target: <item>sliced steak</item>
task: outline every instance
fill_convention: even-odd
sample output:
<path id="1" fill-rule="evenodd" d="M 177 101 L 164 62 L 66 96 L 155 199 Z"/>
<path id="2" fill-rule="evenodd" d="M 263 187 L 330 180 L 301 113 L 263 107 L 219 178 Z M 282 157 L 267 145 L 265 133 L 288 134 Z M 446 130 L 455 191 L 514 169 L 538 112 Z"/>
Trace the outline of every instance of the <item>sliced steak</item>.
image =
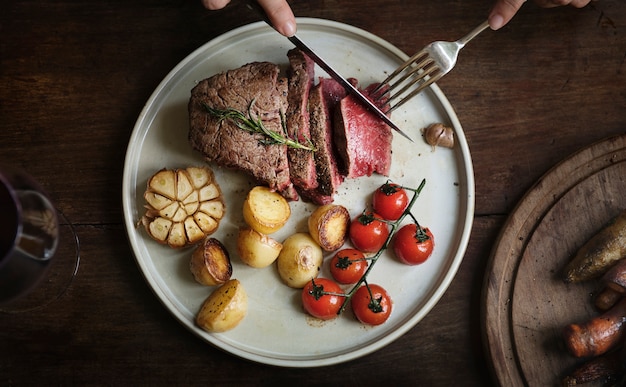
<path id="1" fill-rule="evenodd" d="M 245 171 L 258 181 L 283 194 L 289 199 L 295 199 L 291 181 L 287 153 L 287 145 L 265 145 L 261 142 L 266 138 L 262 134 L 251 133 L 238 128 L 229 120 L 221 120 L 206 111 L 205 104 L 215 109 L 222 109 L 232 108 L 247 114 L 250 104 L 254 101 L 252 108 L 252 115 L 260 118 L 267 128 L 285 135 L 280 116 L 287 110 L 287 101 L 288 83 L 286 79 L 279 77 L 280 70 L 277 65 L 267 62 L 253 62 L 236 69 L 217 74 L 198 83 L 192 90 L 188 106 L 190 122 L 189 138 L 190 144 L 208 160 L 222 166 Z"/>
<path id="2" fill-rule="evenodd" d="M 319 83 L 323 83 L 323 91 L 326 99 L 330 107 L 334 110 L 334 109 L 339 101 L 346 97 L 348 93 L 344 87 L 340 83 L 335 80 L 331 78 L 325 78 L 319 77 Z M 358 80 L 355 78 L 347 78 L 347 81 L 355 87 L 359 86 L 358 85 Z"/>
<path id="3" fill-rule="evenodd" d="M 333 127 L 332 122 L 333 112 L 339 100 L 345 97 L 346 91 L 341 85 L 332 79 L 320 78 L 319 82 L 309 93 L 309 106 L 311 139 L 316 149 L 315 157 L 318 185 L 316 189 L 302 194 L 316 204 L 324 205 L 333 201 L 333 197 L 344 178 L 340 173 L 337 163 L 337 153 L 333 145 Z"/>
<path id="4" fill-rule="evenodd" d="M 309 117 L 307 106 L 309 93 L 314 81 L 314 62 L 298 49 L 292 49 L 287 54 L 289 61 L 288 108 L 286 114 L 286 123 L 289 136 L 301 143 L 309 145 L 310 138 Z M 292 182 L 298 190 L 305 191 L 317 188 L 317 179 L 313 152 L 294 148 L 288 148 L 288 155 L 290 174 Z"/>
<path id="5" fill-rule="evenodd" d="M 390 172 L 392 152 L 392 133 L 390 127 L 373 113 L 368 110 L 352 96 L 348 95 L 340 101 L 335 113 L 334 133 L 335 145 L 342 163 L 342 174 L 349 178 L 356 178 L 362 176 L 371 176 L 374 172 L 387 176 Z M 367 95 L 378 84 L 372 84 L 362 91 Z"/>

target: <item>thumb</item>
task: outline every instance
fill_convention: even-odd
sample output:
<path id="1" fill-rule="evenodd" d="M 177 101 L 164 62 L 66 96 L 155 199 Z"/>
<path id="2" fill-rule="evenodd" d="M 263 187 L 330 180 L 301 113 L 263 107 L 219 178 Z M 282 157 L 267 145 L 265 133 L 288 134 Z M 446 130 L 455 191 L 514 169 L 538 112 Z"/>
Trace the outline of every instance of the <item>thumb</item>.
<path id="1" fill-rule="evenodd" d="M 215 10 L 223 8 L 231 1 L 229 0 L 202 0 L 202 3 L 204 7 L 210 10 Z"/>
<path id="2" fill-rule="evenodd" d="M 295 17 L 288 3 L 284 0 L 258 0 L 259 4 L 263 7 L 270 20 L 278 32 L 288 37 L 295 35 L 296 31 L 296 22 Z"/>
<path id="3" fill-rule="evenodd" d="M 498 30 L 509 22 L 521 7 L 526 0 L 497 0 L 489 15 L 489 23 L 492 30 Z"/>

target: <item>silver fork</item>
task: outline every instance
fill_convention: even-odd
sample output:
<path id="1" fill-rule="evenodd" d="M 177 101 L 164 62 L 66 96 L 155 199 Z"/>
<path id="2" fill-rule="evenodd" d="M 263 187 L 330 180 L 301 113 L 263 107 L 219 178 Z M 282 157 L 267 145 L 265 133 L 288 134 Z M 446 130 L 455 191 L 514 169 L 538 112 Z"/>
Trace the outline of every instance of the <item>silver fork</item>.
<path id="1" fill-rule="evenodd" d="M 464 37 L 454 42 L 438 41 L 431 43 L 410 58 L 390 75 L 370 94 L 377 100 L 388 98 L 386 102 L 387 108 L 384 113 L 389 113 L 398 107 L 452 70 L 456 63 L 458 54 L 465 45 L 489 26 L 486 20 Z"/>

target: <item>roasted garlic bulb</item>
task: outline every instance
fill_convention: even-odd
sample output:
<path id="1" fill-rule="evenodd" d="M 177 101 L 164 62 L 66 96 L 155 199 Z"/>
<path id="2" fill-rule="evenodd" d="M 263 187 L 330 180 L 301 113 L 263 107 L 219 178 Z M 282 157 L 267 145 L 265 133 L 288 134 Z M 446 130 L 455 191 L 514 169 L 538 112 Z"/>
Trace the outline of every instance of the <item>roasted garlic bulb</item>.
<path id="1" fill-rule="evenodd" d="M 161 243 L 177 248 L 197 243 L 217 230 L 220 221 L 225 213 L 225 207 L 218 183 L 214 179 L 214 175 L 211 169 L 207 167 L 189 167 L 185 169 L 162 169 L 152 176 L 148 181 L 144 198 L 147 202 L 145 215 L 141 218 L 141 223 L 152 238 Z"/>

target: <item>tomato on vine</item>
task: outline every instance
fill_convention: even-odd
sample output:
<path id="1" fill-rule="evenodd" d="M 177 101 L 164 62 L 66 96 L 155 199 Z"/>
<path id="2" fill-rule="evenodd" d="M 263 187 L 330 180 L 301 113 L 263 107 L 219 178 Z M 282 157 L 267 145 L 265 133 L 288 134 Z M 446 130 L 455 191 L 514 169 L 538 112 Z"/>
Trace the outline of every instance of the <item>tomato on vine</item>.
<path id="1" fill-rule="evenodd" d="M 302 290 L 301 297 L 304 309 L 311 315 L 322 320 L 328 320 L 336 317 L 343 303 L 344 297 L 343 291 L 337 283 L 329 279 L 323 278 L 316 278 L 307 283 Z"/>
<path id="2" fill-rule="evenodd" d="M 353 284 L 359 281 L 366 271 L 368 266 L 368 263 L 363 253 L 359 250 L 347 248 L 339 251 L 330 259 L 330 273 L 336 281 L 342 284 Z"/>
<path id="3" fill-rule="evenodd" d="M 392 221 L 398 220 L 407 208 L 409 203 L 408 195 L 405 189 L 399 185 L 388 181 L 377 189 L 374 193 L 372 201 L 373 210 L 384 219 Z"/>
<path id="4" fill-rule="evenodd" d="M 359 287 L 352 297 L 351 302 L 352 309 L 358 320 L 365 324 L 374 325 L 380 325 L 386 321 L 391 313 L 392 309 L 392 302 L 390 297 L 386 290 L 378 285 L 370 284 Z"/>
<path id="5" fill-rule="evenodd" d="M 373 253 L 379 251 L 386 242 L 389 235 L 389 229 L 387 223 L 381 220 L 380 215 L 370 211 L 364 211 L 364 212 L 351 221 L 349 232 L 349 237 L 354 247 L 359 250 L 366 253 Z"/>
<path id="6" fill-rule="evenodd" d="M 394 237 L 393 244 L 393 251 L 400 261 L 409 265 L 417 265 L 426 261 L 432 254 L 434 247 L 434 238 L 432 232 L 427 228 L 423 228 L 415 223 L 411 223 L 404 226 L 397 231 Z"/>

